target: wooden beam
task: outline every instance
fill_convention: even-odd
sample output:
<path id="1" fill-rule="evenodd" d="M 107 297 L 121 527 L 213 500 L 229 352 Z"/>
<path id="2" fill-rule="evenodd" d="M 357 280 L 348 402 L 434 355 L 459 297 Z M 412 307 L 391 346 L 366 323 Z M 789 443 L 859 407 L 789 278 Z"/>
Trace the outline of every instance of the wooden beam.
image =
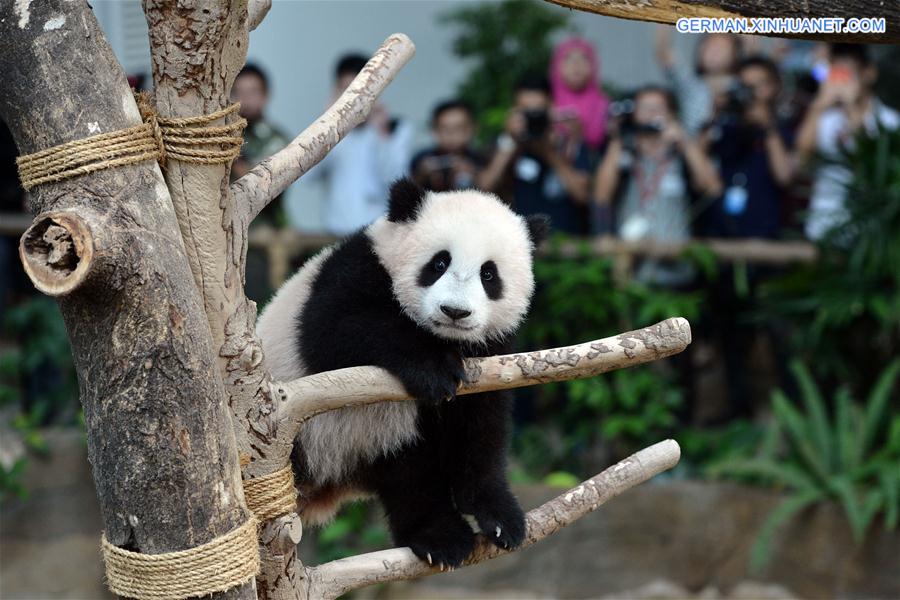
<path id="1" fill-rule="evenodd" d="M 846 42 L 892 44 L 900 43 L 900 3 L 896 0 L 643 0 L 639 2 L 632 0 L 545 0 L 552 3 L 569 8 L 618 18 L 674 25 L 679 18 L 696 17 L 725 18 L 729 17 L 818 18 L 884 18 L 886 22 L 886 32 L 882 34 L 851 33 L 829 34 L 817 33 L 782 35 L 771 35 L 770 37 L 798 38 L 831 42 L 841 41 Z"/>

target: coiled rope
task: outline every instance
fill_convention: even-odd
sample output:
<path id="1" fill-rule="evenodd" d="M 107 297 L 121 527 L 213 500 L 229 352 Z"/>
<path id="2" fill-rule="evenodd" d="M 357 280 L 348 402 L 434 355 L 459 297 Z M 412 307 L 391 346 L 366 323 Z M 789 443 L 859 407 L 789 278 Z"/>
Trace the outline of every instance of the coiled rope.
<path id="1" fill-rule="evenodd" d="M 109 168 L 133 164 L 154 158 L 164 167 L 168 159 L 189 163 L 210 165 L 229 163 L 239 155 L 243 140 L 242 132 L 248 122 L 242 117 L 229 124 L 213 126 L 209 124 L 239 111 L 240 105 L 236 103 L 207 115 L 195 117 L 177 118 L 158 116 L 147 92 L 135 95 L 144 122 L 139 125 L 112 132 L 100 134 L 62 144 L 17 158 L 20 179 L 24 188 L 29 190 L 38 185 L 57 182 Z"/>
<path id="2" fill-rule="evenodd" d="M 102 552 L 106 567 L 107 584 L 111 591 L 119 596 L 144 600 L 179 600 L 228 590 L 249 580 L 259 571 L 260 563 L 257 539 L 257 522 L 254 517 L 226 534 L 201 545 L 186 550 L 157 554 L 146 554 L 125 550 L 109 543 L 104 534 L 101 538 Z"/>
<path id="3" fill-rule="evenodd" d="M 285 468 L 267 475 L 251 479 L 246 479 L 242 481 L 247 506 L 260 522 L 278 517 L 289 513 L 295 510 L 297 494 L 294 485 L 293 471 L 289 463 Z"/>

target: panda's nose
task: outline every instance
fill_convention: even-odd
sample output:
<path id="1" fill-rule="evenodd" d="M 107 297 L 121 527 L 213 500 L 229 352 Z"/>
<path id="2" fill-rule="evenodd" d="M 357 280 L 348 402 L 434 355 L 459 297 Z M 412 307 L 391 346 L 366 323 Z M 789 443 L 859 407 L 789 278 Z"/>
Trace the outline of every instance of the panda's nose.
<path id="1" fill-rule="evenodd" d="M 445 305 L 441 305 L 440 308 L 443 313 L 449 317 L 454 320 L 459 320 L 471 315 L 471 311 L 453 307 Z"/>

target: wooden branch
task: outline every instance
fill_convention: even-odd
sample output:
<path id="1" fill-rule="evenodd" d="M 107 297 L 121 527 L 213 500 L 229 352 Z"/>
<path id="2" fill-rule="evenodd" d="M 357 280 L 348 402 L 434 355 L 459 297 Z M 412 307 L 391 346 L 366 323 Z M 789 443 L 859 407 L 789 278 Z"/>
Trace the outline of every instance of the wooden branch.
<path id="1" fill-rule="evenodd" d="M 636 453 L 576 487 L 526 514 L 526 537 L 522 545 L 514 551 L 526 548 L 567 526 L 627 490 L 676 465 L 680 458 L 680 448 L 674 440 L 665 440 Z M 307 598 L 330 600 L 353 590 L 378 583 L 410 579 L 440 573 L 439 568 L 430 565 L 419 559 L 407 548 L 396 548 L 351 557 L 307 568 Z M 479 535 L 476 548 L 463 565 L 468 566 L 509 553 L 496 547 L 482 535 Z"/>
<path id="2" fill-rule="evenodd" d="M 63 296 L 78 288 L 95 270 L 95 244 L 101 240 L 111 241 L 102 237 L 98 240 L 93 233 L 93 228 L 100 221 L 94 213 L 90 217 L 91 225 L 87 222 L 85 213 L 66 210 L 40 214 L 20 239 L 19 253 L 25 272 L 39 291 L 54 297 Z M 115 250 L 118 246 L 114 244 L 108 244 Z"/>
<path id="3" fill-rule="evenodd" d="M 679 353 L 691 343 L 691 332 L 688 320 L 681 318 L 671 318 L 650 327 L 595 341 L 554 349 L 485 358 L 470 358 L 465 361 L 467 380 L 459 389 L 460 395 L 589 377 L 610 371 L 650 362 Z M 350 406 L 356 406 L 385 401 L 402 401 L 411 399 L 399 381 L 382 369 L 375 367 L 354 367 L 311 375 L 277 386 L 277 394 L 283 401 L 279 409 L 279 435 L 294 437 L 303 421 L 322 412 Z"/>
<path id="4" fill-rule="evenodd" d="M 566 241 L 558 247 L 559 254 L 564 257 L 578 257 L 583 255 L 582 247 L 586 242 L 592 255 L 606 256 L 625 255 L 656 258 L 677 259 L 683 256 L 684 252 L 692 247 L 697 247 L 712 252 L 718 260 L 725 262 L 737 262 L 744 261 L 757 264 L 785 265 L 795 263 L 812 263 L 818 259 L 818 247 L 813 243 L 802 240 L 768 240 L 753 238 L 730 239 L 726 238 L 696 238 L 681 242 L 657 242 L 650 240 L 626 240 L 613 236 L 606 235 L 583 240 Z M 552 255 L 553 251 L 545 246 L 545 253 Z"/>
<path id="5" fill-rule="evenodd" d="M 868 0 L 763 0 L 748 1 L 744 0 L 643 0 L 637 3 L 630 0 L 545 0 L 560 6 L 617 18 L 671 24 L 684 17 L 735 18 L 743 17 L 840 18 L 882 17 L 886 19 L 887 29 L 885 34 L 846 33 L 834 34 L 811 33 L 771 36 L 798 38 L 834 42 L 878 43 L 895 44 L 900 42 L 900 3 Z"/>
<path id="6" fill-rule="evenodd" d="M 249 31 L 253 31 L 259 26 L 266 16 L 271 8 L 271 0 L 249 0 L 248 5 L 248 17 L 247 26 Z"/>
<path id="7" fill-rule="evenodd" d="M 269 202 L 280 194 L 292 183 L 323 159 L 332 148 L 350 131 L 366 120 L 377 98 L 414 54 L 415 48 L 411 40 L 404 34 L 398 33 L 389 36 L 347 89 L 325 113 L 284 148 L 255 167 L 248 173 L 232 184 L 231 188 L 237 206 L 244 210 L 248 221 L 252 220 Z"/>

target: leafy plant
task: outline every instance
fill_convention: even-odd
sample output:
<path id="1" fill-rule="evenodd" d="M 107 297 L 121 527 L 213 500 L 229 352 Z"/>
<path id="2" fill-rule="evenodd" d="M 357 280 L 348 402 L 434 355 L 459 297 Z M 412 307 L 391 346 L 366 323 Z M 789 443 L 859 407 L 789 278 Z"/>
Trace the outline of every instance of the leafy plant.
<path id="1" fill-rule="evenodd" d="M 24 411 L 38 411 L 45 423 L 67 409 L 76 407 L 77 387 L 71 351 L 63 321 L 55 301 L 45 297 L 37 297 L 8 309 L 2 325 L 4 335 L 16 340 L 18 347 L 3 352 L 0 356 L 0 401 L 8 403 L 19 403 Z M 75 410 L 69 410 L 66 418 L 74 418 Z"/>
<path id="2" fill-rule="evenodd" d="M 882 515 L 886 530 L 896 530 L 900 516 L 900 411 L 896 402 L 896 385 L 900 369 L 900 360 L 894 360 L 883 372 L 871 390 L 865 403 L 861 406 L 854 403 L 846 386 L 837 390 L 834 396 L 834 412 L 830 415 L 820 391 L 809 372 L 799 361 L 793 361 L 791 368 L 799 384 L 802 407 L 798 407 L 778 390 L 773 395 L 774 420 L 759 447 L 756 458 L 728 460 L 712 470 L 716 474 L 736 477 L 748 481 L 770 484 L 788 491 L 789 495 L 772 513 L 761 528 L 751 554 L 751 569 L 757 571 L 765 564 L 773 536 L 781 525 L 803 509 L 815 503 L 830 500 L 838 502 L 846 515 L 857 543 L 861 542 L 867 530 L 878 515 Z"/>
<path id="3" fill-rule="evenodd" d="M 890 359 L 900 353 L 900 131 L 881 131 L 877 136 L 859 135 L 852 151 L 846 153 L 838 160 L 851 174 L 846 190 L 848 218 L 846 223 L 832 230 L 819 245 L 820 257 L 815 264 L 798 267 L 763 286 L 761 297 L 766 307 L 758 317 L 763 320 L 779 319 L 791 324 L 795 335 L 795 351 L 816 369 L 818 376 L 828 378 L 829 383 L 847 382 L 860 391 Z"/>
<path id="4" fill-rule="evenodd" d="M 373 503 L 355 502 L 344 507 L 332 522 L 317 532 L 316 539 L 316 556 L 317 562 L 322 563 L 342 558 L 363 552 L 373 550 L 386 545 L 388 541 L 388 534 L 384 523 L 374 515 L 375 509 Z"/>
<path id="5" fill-rule="evenodd" d="M 18 346 L 5 349 L 0 353 L 0 418 L 4 420 L 0 425 L 3 434 L 22 438 L 20 447 L 32 453 L 43 454 L 47 452 L 46 443 L 39 429 L 66 409 L 73 407 L 76 396 L 75 376 L 68 342 L 62 320 L 55 302 L 46 298 L 37 298 L 9 309 L 1 325 L 4 335 L 17 341 Z M 24 497 L 26 491 L 19 482 L 28 464 L 28 454 L 18 456 L 16 452 L 0 465 L 0 501 L 15 496 Z"/>
<path id="6" fill-rule="evenodd" d="M 502 130 L 506 114 L 513 101 L 513 91 L 518 80 L 527 73 L 547 73 L 552 51 L 551 40 L 554 34 L 568 27 L 569 17 L 565 11 L 533 0 L 506 0 L 499 2 L 483 2 L 469 5 L 449 11 L 440 17 L 441 22 L 457 28 L 458 33 L 453 42 L 453 52 L 471 65 L 468 75 L 459 85 L 458 96 L 473 106 L 483 139 L 491 139 Z"/>
<path id="7" fill-rule="evenodd" d="M 591 472 L 601 463 L 623 456 L 670 433 L 676 425 L 676 415 L 684 399 L 684 390 L 670 365 L 661 364 L 617 371 L 605 376 L 544 386 L 538 391 L 538 425 L 521 428 L 514 441 L 514 452 L 526 471 L 540 478 L 552 470 L 579 473 Z M 703 296 L 697 292 L 685 293 L 656 288 L 635 282 L 617 282 L 614 277 L 612 260 L 591 255 L 587 246 L 583 244 L 581 256 L 563 257 L 551 253 L 538 259 L 534 265 L 538 287 L 530 316 L 521 336 L 521 344 L 530 347 L 549 347 L 603 337 L 648 325 L 673 316 L 697 317 Z"/>

